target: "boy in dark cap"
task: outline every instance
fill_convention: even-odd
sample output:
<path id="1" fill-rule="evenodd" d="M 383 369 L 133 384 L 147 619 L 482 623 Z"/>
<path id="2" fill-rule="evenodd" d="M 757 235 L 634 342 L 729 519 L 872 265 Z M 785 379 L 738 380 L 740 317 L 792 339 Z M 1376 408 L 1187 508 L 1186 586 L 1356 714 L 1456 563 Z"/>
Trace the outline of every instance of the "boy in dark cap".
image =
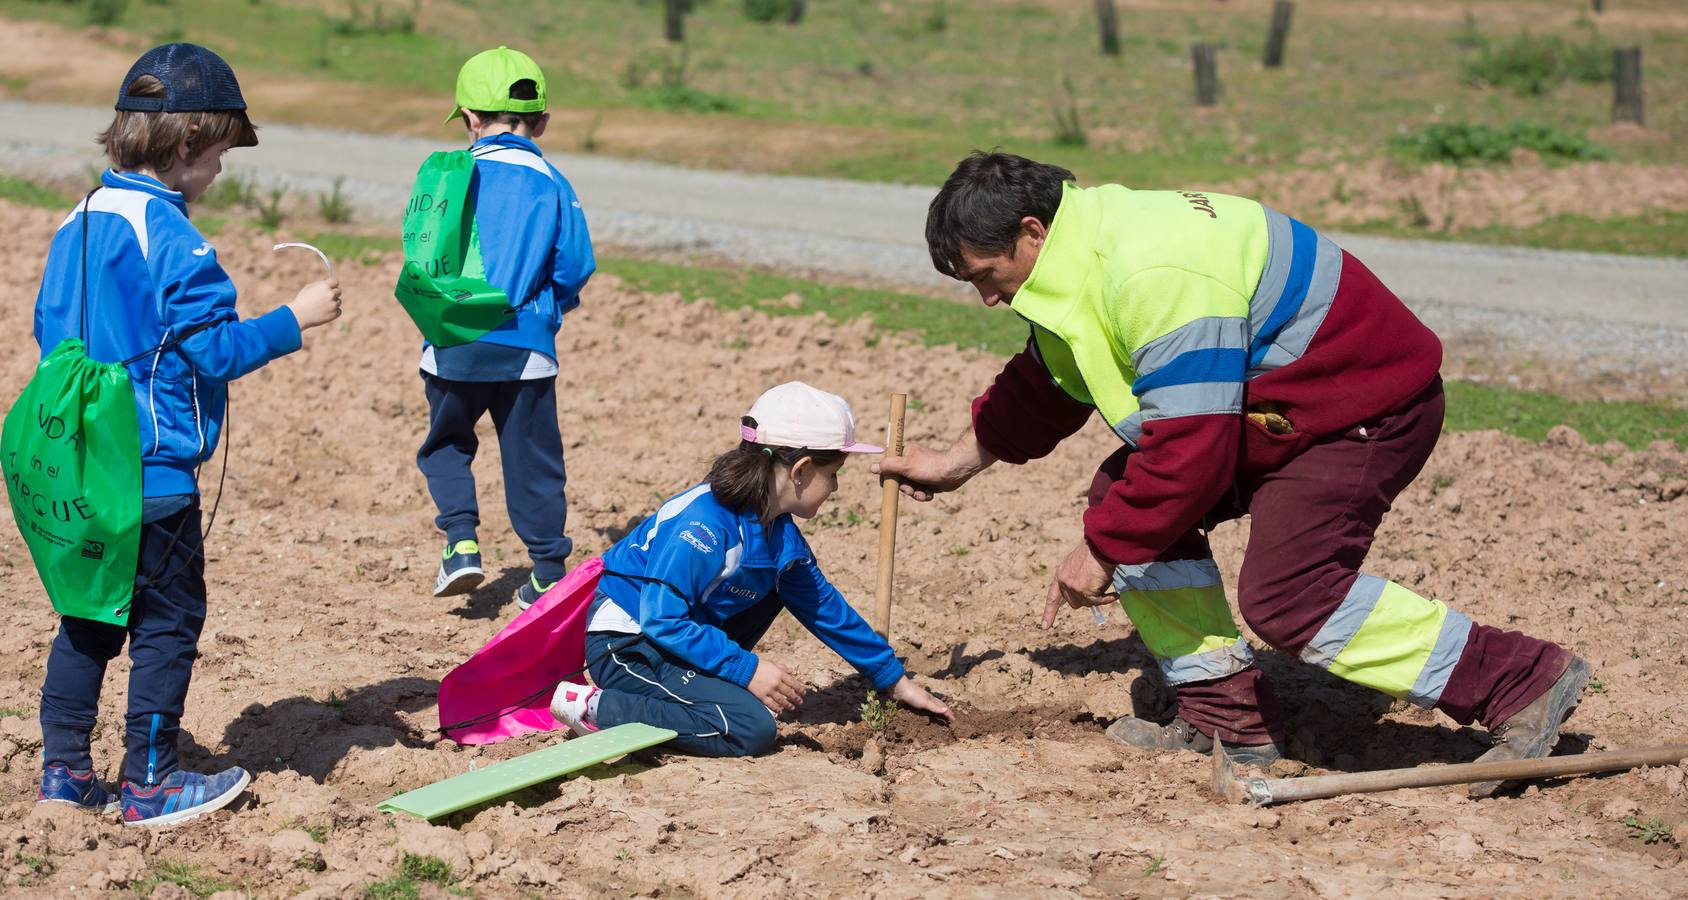
<path id="1" fill-rule="evenodd" d="M 340 289 L 332 278 L 306 285 L 289 305 L 243 322 L 235 310 L 236 291 L 210 245 L 188 219 L 186 204 L 201 196 L 221 171 L 221 154 L 258 143 L 233 71 L 217 54 L 195 44 L 177 43 L 153 48 L 139 58 L 122 81 L 112 124 L 98 137 L 113 165 L 61 225 L 53 238 L 36 304 L 34 335 L 44 356 L 65 339 L 81 337 L 90 358 L 103 362 L 136 359 L 126 366 L 135 391 L 142 458 L 142 518 L 136 585 L 126 626 L 66 616 L 50 651 L 41 702 L 44 770 L 38 799 L 108 812 L 120 805 L 126 825 L 167 825 L 213 811 L 235 799 L 251 779 L 241 767 L 209 775 L 179 769 L 176 742 L 207 602 L 196 468 L 213 455 L 224 421 L 227 383 L 301 347 L 301 332 L 339 317 Z M 128 641 L 131 662 L 121 794 L 94 777 L 90 745 L 105 668 Z"/>

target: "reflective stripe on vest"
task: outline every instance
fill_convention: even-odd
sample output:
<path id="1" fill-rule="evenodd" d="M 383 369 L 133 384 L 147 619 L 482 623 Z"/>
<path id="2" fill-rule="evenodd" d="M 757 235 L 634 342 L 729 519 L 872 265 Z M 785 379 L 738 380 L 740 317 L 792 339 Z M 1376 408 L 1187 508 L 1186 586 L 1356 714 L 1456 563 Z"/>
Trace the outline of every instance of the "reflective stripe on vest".
<path id="1" fill-rule="evenodd" d="M 1249 307 L 1248 378 L 1253 378 L 1298 360 L 1306 351 L 1332 304 L 1341 274 L 1342 252 L 1334 243 L 1310 227 L 1268 207 L 1264 207 L 1269 235 L 1267 261 Z"/>
<path id="2" fill-rule="evenodd" d="M 1342 249 L 1309 226 L 1251 200 L 1213 195 L 1220 221 L 1255 223 L 1206 236 L 1165 208 L 1156 192 L 1068 189 L 1036 270 L 1016 298 L 1016 312 L 1033 324 L 1033 351 L 1057 385 L 1074 399 L 1097 408 L 1121 441 L 1136 446 L 1147 422 L 1186 416 L 1241 413 L 1247 381 L 1298 360 L 1305 354 L 1332 307 L 1343 264 Z M 1241 276 L 1212 252 L 1219 247 L 1234 247 L 1259 276 Z M 1161 222 L 1176 233 L 1173 238 L 1144 229 Z M 1186 249 L 1191 243 L 1205 242 L 1200 253 Z"/>

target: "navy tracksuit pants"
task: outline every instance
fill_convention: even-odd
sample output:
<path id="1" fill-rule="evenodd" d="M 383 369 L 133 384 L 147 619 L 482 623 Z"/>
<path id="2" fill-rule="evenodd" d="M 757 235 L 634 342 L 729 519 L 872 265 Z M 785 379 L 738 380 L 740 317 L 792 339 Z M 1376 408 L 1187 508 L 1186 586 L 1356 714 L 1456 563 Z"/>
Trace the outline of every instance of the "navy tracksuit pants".
<path id="1" fill-rule="evenodd" d="M 436 522 L 451 544 L 476 537 L 480 516 L 471 466 L 479 445 L 474 427 L 489 412 L 500 442 L 507 511 L 512 526 L 527 548 L 533 565 L 533 577 L 543 585 L 562 578 L 573 542 L 565 536 L 566 506 L 563 449 L 556 411 L 555 378 L 486 382 L 454 381 L 422 373 L 430 413 L 430 428 L 416 459 L 439 513 Z"/>
<path id="2" fill-rule="evenodd" d="M 770 710 L 746 688 L 694 669 L 690 664 L 668 653 L 644 636 L 594 631 L 587 634 L 586 649 L 593 681 L 603 692 L 598 702 L 596 724 L 604 728 L 636 721 L 679 733 L 663 748 L 700 756 L 729 757 L 757 755 L 771 747 L 776 736 L 776 721 Z M 721 625 L 729 638 L 747 650 L 752 650 L 784 607 L 775 592 L 756 605 L 739 613 Z"/>
<path id="3" fill-rule="evenodd" d="M 127 639 L 131 663 L 126 721 L 126 752 L 121 779 L 143 786 L 157 783 L 178 768 L 177 739 L 207 605 L 199 503 L 197 498 L 187 508 L 158 521 L 142 525 L 136 588 L 127 627 L 65 616 L 49 654 L 40 710 L 44 764 L 60 763 L 77 772 L 93 769 L 89 743 L 107 664 L 118 655 Z"/>

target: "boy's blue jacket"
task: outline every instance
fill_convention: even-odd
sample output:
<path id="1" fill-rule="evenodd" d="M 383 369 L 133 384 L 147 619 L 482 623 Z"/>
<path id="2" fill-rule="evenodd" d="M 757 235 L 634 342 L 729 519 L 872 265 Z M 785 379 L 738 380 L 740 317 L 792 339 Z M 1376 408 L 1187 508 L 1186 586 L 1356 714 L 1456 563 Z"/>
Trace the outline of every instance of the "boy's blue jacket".
<path id="1" fill-rule="evenodd" d="M 718 503 L 706 482 L 672 498 L 602 556 L 606 571 L 598 589 L 639 624 L 644 634 L 665 650 L 705 672 L 746 687 L 759 664 L 757 656 L 730 640 L 718 624 L 753 606 L 776 589 L 785 607 L 807 628 L 871 681 L 877 690 L 887 690 L 905 674 L 889 643 L 875 633 L 817 567 L 811 549 L 788 513 L 764 529 L 757 514 L 738 513 Z M 611 576 L 614 571 L 664 580 L 686 594 L 684 598 L 664 586 Z"/>
<path id="2" fill-rule="evenodd" d="M 570 183 L 542 157 L 534 141 L 507 132 L 482 138 L 470 148 L 477 161 L 471 189 L 487 282 L 505 291 L 518 315 L 478 340 L 482 342 L 534 351 L 556 360 L 555 337 L 564 314 L 579 305 L 579 293 L 595 269 L 595 260 L 582 208 Z"/>
<path id="3" fill-rule="evenodd" d="M 215 251 L 188 219 L 183 196 L 148 176 L 107 170 L 102 176 L 102 187 L 72 211 L 53 236 L 35 308 L 33 332 L 43 357 L 63 339 L 82 336 L 81 270 L 84 216 L 87 224 L 86 267 L 87 272 L 86 349 L 91 359 L 110 364 L 157 347 L 171 337 L 208 321 L 216 324 L 188 338 L 173 351 L 152 352 L 127 367 L 135 392 L 139 424 L 144 498 L 196 493 L 195 468 L 215 452 L 225 413 L 227 383 L 301 347 L 299 323 L 287 307 L 241 322 L 235 308 L 236 288 L 217 261 Z"/>

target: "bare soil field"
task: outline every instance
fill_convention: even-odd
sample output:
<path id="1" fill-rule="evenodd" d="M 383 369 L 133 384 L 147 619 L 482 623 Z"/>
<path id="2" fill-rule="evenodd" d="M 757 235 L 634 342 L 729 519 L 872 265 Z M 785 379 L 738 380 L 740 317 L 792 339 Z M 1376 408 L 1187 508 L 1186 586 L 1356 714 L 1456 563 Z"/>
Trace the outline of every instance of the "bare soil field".
<path id="1" fill-rule="evenodd" d="M 1116 609 L 1104 627 L 1070 612 L 1047 634 L 1033 622 L 1054 565 L 1078 538 L 1084 487 L 1115 439 L 1091 427 L 1046 461 L 988 472 L 959 495 L 903 509 L 894 632 L 914 674 L 961 708 L 954 729 L 901 714 L 879 735 L 859 721 L 865 685 L 787 617 L 758 650 L 795 666 L 813 691 L 767 757 L 703 761 L 654 751 L 427 825 L 374 810 L 387 796 L 555 741 L 541 734 L 477 750 L 437 739 L 436 683 L 515 614 L 508 595 L 526 574 L 524 554 L 503 515 L 496 443 L 488 429 L 478 465 L 491 586 L 467 599 L 429 597 L 439 538 L 413 456 L 426 424 L 414 330 L 389 294 L 398 260 L 343 266 L 347 317 L 306 337 L 306 349 L 233 385 L 227 489 L 208 542 L 211 607 L 184 726 L 184 762 L 193 767 L 247 766 L 255 781 L 235 807 L 167 831 L 124 830 L 115 819 L 33 806 L 40 752 L 35 700 L 55 622 L 13 525 L 0 521 L 0 693 L 0 871 L 9 891 L 91 896 L 145 889 L 163 864 L 185 864 L 254 896 L 348 897 L 395 872 L 405 852 L 441 857 L 474 896 L 982 896 L 1501 896 L 1680 895 L 1686 870 L 1668 827 L 1688 819 L 1688 787 L 1680 766 L 1546 784 L 1477 804 L 1455 789 L 1430 789 L 1261 809 L 1224 805 L 1207 789 L 1208 760 L 1193 754 L 1147 755 L 1110 744 L 1101 729 L 1122 713 L 1164 714 L 1168 698 L 1144 649 Z M 1450 434 L 1382 530 L 1370 567 L 1491 623 L 1518 627 L 1567 644 L 1594 663 L 1596 683 L 1571 724 L 1573 750 L 1651 745 L 1684 737 L 1682 626 L 1688 602 L 1688 457 L 1670 446 L 1632 453 L 1560 431 L 1542 447 L 1492 433 Z M 735 440 L 735 419 L 764 387 L 796 377 L 842 392 L 871 424 L 893 389 L 916 394 L 909 439 L 936 442 L 956 432 L 999 360 L 950 348 L 930 349 L 819 319 L 772 318 L 632 292 L 602 277 L 564 327 L 559 397 L 570 472 L 571 527 L 583 559 L 606 546 Z M 1464 761 L 1483 752 L 1483 736 L 1264 652 L 1292 720 L 1288 775 Z M 44 248 L 62 215 L 0 204 L 0 262 L 9 270 L 0 317 L 14 344 L 0 364 L 0 396 L 15 397 L 37 359 L 27 337 Z M 807 527 L 824 567 L 859 607 L 872 602 L 878 487 L 858 463 L 845 469 L 841 494 Z M 316 272 L 309 254 L 273 255 L 268 235 L 234 230 L 218 242 L 249 314 L 279 305 Z M 127 663 L 110 671 L 95 748 L 100 766 L 118 766 Z M 1234 572 L 1247 522 L 1217 532 L 1218 558 Z M 1649 844 L 1628 826 L 1659 819 Z M 185 897 L 187 889 L 165 883 L 152 896 Z M 201 479 L 216 492 L 216 462 Z"/>

